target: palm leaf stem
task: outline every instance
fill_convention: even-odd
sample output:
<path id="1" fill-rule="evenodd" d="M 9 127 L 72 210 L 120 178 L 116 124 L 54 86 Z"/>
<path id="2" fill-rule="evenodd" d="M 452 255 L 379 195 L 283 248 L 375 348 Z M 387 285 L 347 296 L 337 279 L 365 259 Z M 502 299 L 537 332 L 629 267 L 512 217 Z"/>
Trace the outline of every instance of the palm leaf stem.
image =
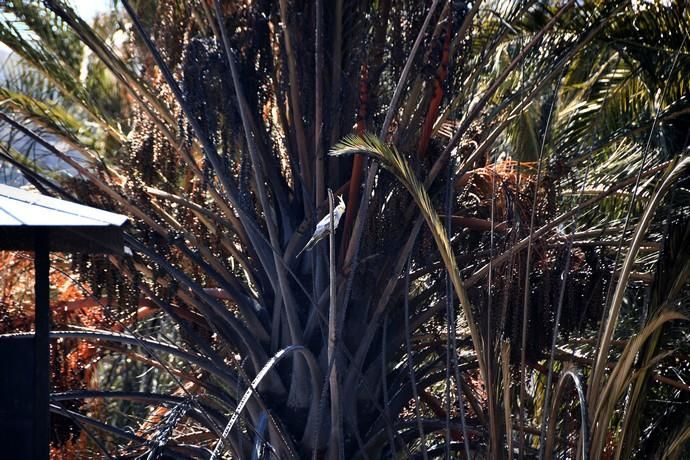
<path id="1" fill-rule="evenodd" d="M 190 278 L 180 270 L 176 268 L 161 256 L 129 235 L 125 235 L 125 242 L 135 250 L 145 255 L 176 280 L 189 289 L 195 296 L 199 298 L 200 302 L 192 302 L 207 319 L 211 319 L 215 317 L 222 318 L 223 322 L 215 321 L 208 322 L 212 327 L 218 328 L 217 332 L 229 342 L 242 347 L 251 360 L 256 369 L 261 368 L 261 363 L 265 362 L 267 358 L 263 349 L 250 330 L 222 304 L 207 293 Z M 229 326 L 233 332 L 225 331 L 225 325 Z"/>
<path id="2" fill-rule="evenodd" d="M 74 414 L 69 412 L 58 402 L 49 405 L 49 412 L 55 408 L 61 410 L 61 414 L 72 421 L 79 429 L 84 431 L 87 435 L 99 449 L 105 459 L 110 460 L 113 458 L 108 452 L 107 448 L 100 439 L 93 434 L 91 430 L 84 425 Z"/>
<path id="3" fill-rule="evenodd" d="M 144 189 L 151 197 L 161 198 L 183 206 L 191 211 L 196 215 L 209 231 L 214 233 L 219 230 L 213 223 L 218 224 L 234 233 L 242 226 L 237 223 L 237 226 L 217 213 L 212 212 L 205 208 L 184 197 L 167 192 L 154 187 L 149 186 Z M 228 242 L 226 238 L 223 238 L 220 243 L 243 268 L 250 282 L 256 286 L 257 282 L 253 277 L 253 271 L 247 258 L 238 248 L 234 243 Z"/>
<path id="4" fill-rule="evenodd" d="M 62 152 L 36 134 L 30 129 L 14 120 L 4 113 L 0 112 L 0 119 L 30 138 L 61 160 L 73 168 L 80 174 L 86 177 L 107 195 L 118 203 L 126 210 L 140 219 L 161 235 L 165 237 L 168 233 L 167 230 L 153 220 L 153 219 L 114 190 L 100 178 L 68 155 Z"/>
<path id="5" fill-rule="evenodd" d="M 426 190 L 413 173 L 409 165 L 395 149 L 385 145 L 377 138 L 371 135 L 361 137 L 350 136 L 335 146 L 331 153 L 333 155 L 338 155 L 354 153 L 365 153 L 374 156 L 401 181 L 418 205 L 435 241 L 445 265 L 450 273 L 451 279 L 465 316 L 479 364 L 482 379 L 486 382 L 487 375 L 483 352 L 483 343 L 477 326 L 469 300 L 459 273 L 457 264 L 439 217 L 434 208 Z"/>
<path id="6" fill-rule="evenodd" d="M 54 392 L 50 395 L 50 400 L 56 402 L 85 399 L 121 399 L 149 404 L 153 403 L 162 404 L 170 403 L 173 404 L 179 404 L 188 400 L 188 398 L 181 396 L 172 395 L 141 391 L 114 391 L 92 390 L 70 390 L 66 391 Z M 220 422 L 221 418 L 221 414 L 216 412 L 211 405 L 204 404 L 206 410 L 208 414 L 213 414 L 216 422 Z M 199 398 L 206 398 L 203 394 Z"/>
<path id="7" fill-rule="evenodd" d="M 544 407 L 541 422 L 541 429 L 539 447 L 539 459 L 543 458 L 546 441 L 547 417 L 547 409 L 550 405 L 551 389 L 554 374 L 553 367 L 555 360 L 556 345 L 558 340 L 560 322 L 563 306 L 564 299 L 570 266 L 572 243 L 572 239 L 568 239 L 565 249 L 566 257 L 561 275 L 561 283 L 555 319 L 552 334 L 552 340 L 549 358 L 547 362 L 548 373 L 543 406 Z"/>
<path id="8" fill-rule="evenodd" d="M 86 416 L 74 411 L 68 410 L 57 404 L 51 404 L 50 409 L 51 412 L 61 415 L 76 421 L 81 424 L 86 424 L 116 437 L 128 440 L 144 447 L 148 447 L 150 443 L 149 440 L 131 433 L 130 431 L 121 429 Z M 178 459 L 185 458 L 193 458 L 205 459 L 209 457 L 205 449 L 191 446 L 173 446 L 167 445 L 162 449 L 166 454 Z"/>
<path id="9" fill-rule="evenodd" d="M 414 406 L 421 449 L 424 460 L 428 460 L 428 454 L 426 446 L 426 438 L 422 424 L 421 412 L 420 408 L 421 404 L 418 386 L 415 378 L 414 363 L 415 358 L 412 349 L 411 342 L 411 338 L 413 331 L 410 330 L 409 325 L 410 312 L 409 311 L 409 270 L 410 260 L 409 256 L 405 266 L 404 283 L 404 291 L 403 295 L 404 301 L 404 315 L 406 357 L 410 386 L 412 390 L 412 396 L 415 403 L 415 408 Z"/>
<path id="10" fill-rule="evenodd" d="M 557 420 L 557 412 L 566 383 L 571 380 L 577 392 L 580 411 L 580 426 L 579 449 L 582 452 L 583 460 L 588 460 L 589 456 L 589 421 L 587 411 L 587 404 L 584 386 L 580 373 L 576 369 L 572 368 L 563 372 L 557 385 L 552 406 L 547 433 L 545 449 L 545 460 L 551 460 L 555 451 L 554 446 L 554 439 Z M 547 411 L 547 406 L 543 408 Z"/>
<path id="11" fill-rule="evenodd" d="M 239 79 L 239 73 L 236 66 L 230 42 L 222 23 L 222 14 L 219 0 L 214 0 L 215 11 L 231 73 L 235 91 L 240 107 L 240 112 L 247 144 L 251 159 L 254 166 L 255 184 L 266 219 L 266 224 L 269 234 L 269 240 L 272 247 L 279 248 L 280 244 L 276 226 L 276 217 L 273 209 L 269 203 L 263 179 L 260 175 L 260 165 L 249 121 L 250 114 Z M 292 344 L 301 344 L 303 340 L 303 331 L 296 316 L 297 310 L 294 298 L 289 286 L 281 254 L 274 251 L 273 256 L 278 279 L 278 284 L 290 331 Z M 295 395 L 299 399 L 300 403 L 304 403 L 303 395 L 299 396 Z M 304 375 L 304 373 L 296 372 L 292 375 Z M 296 386 L 302 389 L 305 385 L 300 384 Z"/>
<path id="12" fill-rule="evenodd" d="M 621 355 L 621 359 L 617 362 L 610 374 L 608 379 L 599 391 L 592 391 L 591 387 L 588 395 L 590 399 L 590 407 L 594 407 L 594 413 L 590 414 L 592 427 L 591 444 L 592 459 L 596 460 L 600 459 L 612 415 L 619 399 L 629 385 L 645 374 L 644 372 L 634 371 L 632 366 L 641 348 L 651 335 L 666 323 L 675 320 L 688 320 L 685 316 L 677 312 L 662 308 L 657 316 L 645 326 L 626 346 Z M 591 371 L 601 370 L 601 356 L 606 357 L 607 353 L 603 353 L 599 350 Z M 664 353 L 651 362 L 647 363 L 646 368 L 651 366 L 668 354 Z M 647 210 L 655 208 L 651 205 Z M 607 330 L 610 323 L 607 321 Z M 644 228 L 638 225 L 638 229 Z"/>
<path id="13" fill-rule="evenodd" d="M 175 120 L 166 106 L 160 101 L 142 84 L 140 80 L 93 30 L 90 26 L 86 23 L 67 5 L 60 0 L 46 0 L 45 5 L 69 25 L 80 38 L 101 60 L 123 84 L 141 105 L 146 111 L 150 105 L 158 116 L 162 117 L 167 126 L 175 126 Z M 157 117 L 152 111 L 152 120 Z"/>
<path id="14" fill-rule="evenodd" d="M 327 357 L 332 366 L 329 371 L 330 407 L 331 408 L 329 446 L 329 457 L 334 460 L 344 460 L 344 456 L 342 416 L 341 401 L 341 395 L 339 383 L 339 366 L 337 342 L 342 324 L 338 321 L 339 317 L 337 312 L 336 263 L 334 216 L 334 200 L 332 192 L 329 188 L 328 193 L 330 218 L 329 223 L 329 301 Z"/>
<path id="15" fill-rule="evenodd" d="M 610 345 L 617 322 L 627 284 L 635 259 L 652 219 L 662 200 L 673 184 L 681 178 L 686 168 L 690 167 L 690 157 L 686 157 L 680 161 L 669 165 L 664 178 L 648 204 L 642 217 L 636 228 L 634 236 L 623 263 L 611 303 L 607 311 L 607 317 L 603 326 L 600 344 L 597 350 L 597 356 L 590 380 L 590 409 L 594 408 L 595 401 L 598 401 L 601 381 L 603 377 L 604 364 L 608 356 Z M 640 170 L 640 178 L 642 173 Z"/>
<path id="16" fill-rule="evenodd" d="M 288 68 L 289 106 L 292 112 L 292 116 L 291 120 L 294 126 L 298 151 L 299 165 L 299 173 L 302 184 L 307 194 L 313 196 L 314 192 L 312 180 L 311 163 L 309 160 L 309 155 L 301 106 L 300 81 L 297 69 L 295 51 L 293 46 L 292 37 L 291 23 L 288 11 L 287 0 L 279 0 L 279 5 L 284 44 L 287 60 Z M 305 203 L 305 210 L 312 207 L 307 203 Z M 218 14 L 218 0 L 216 0 Z M 220 33 L 225 34 L 222 28 Z"/>
<path id="17" fill-rule="evenodd" d="M 157 49 L 145 31 L 136 13 L 127 0 L 123 0 L 123 5 L 130 16 L 140 37 L 147 47 L 161 71 L 166 81 L 192 128 L 215 172 L 233 208 L 239 215 L 253 246 L 258 249 L 264 247 L 263 241 L 259 235 L 260 231 L 257 227 L 253 217 L 248 215 L 239 204 L 240 200 L 236 189 L 225 171 L 216 151 L 208 137 L 204 133 L 198 121 L 192 114 L 170 70 Z M 265 251 L 256 250 L 264 268 L 272 265 L 268 260 Z"/>
<path id="18" fill-rule="evenodd" d="M 257 387 L 273 367 L 284 358 L 293 353 L 299 353 L 307 363 L 307 367 L 310 371 L 311 382 L 313 391 L 312 394 L 312 407 L 318 406 L 319 386 L 321 377 L 318 365 L 312 354 L 304 346 L 293 345 L 281 350 L 272 357 L 261 369 L 243 396 L 223 432 L 223 438 L 227 437 L 231 432 L 241 413 L 252 395 L 258 398 Z M 290 442 L 285 436 L 279 426 L 275 425 L 279 432 L 279 437 L 287 450 L 286 453 L 292 458 L 297 458 L 295 451 Z M 222 454 L 222 450 L 220 449 L 223 445 L 220 441 L 216 446 L 212 455 L 212 459 L 220 453 Z"/>
<path id="19" fill-rule="evenodd" d="M 519 393 L 520 401 L 526 401 L 526 370 L 527 336 L 529 327 L 530 309 L 530 277 L 526 275 L 523 290 L 524 293 L 522 313 L 520 360 L 520 391 Z M 538 158 L 537 163 L 537 170 L 533 195 L 532 198 L 532 207 L 530 215 L 530 221 L 528 229 L 529 233 L 528 237 L 525 273 L 530 273 L 530 269 L 532 260 L 532 243 L 533 233 L 536 215 L 537 198 L 542 178 L 542 171 L 546 141 L 546 136 L 543 136 Z M 519 410 L 519 420 L 522 427 L 525 423 L 525 405 L 520 403 Z M 521 431 L 519 441 L 519 453 L 521 459 L 523 455 L 525 438 L 524 432 Z M 550 124 L 554 106 L 556 101 L 554 96 L 551 103 L 546 123 L 547 129 Z M 491 276 L 491 266 L 489 266 L 489 281 Z M 549 395 L 548 387 L 545 395 Z M 554 93 L 558 90 L 555 87 Z M 556 328 L 558 324 L 556 321 Z"/>
<path id="20" fill-rule="evenodd" d="M 74 330 L 52 331 L 50 333 L 51 339 L 72 338 L 77 338 L 94 341 L 102 340 L 139 346 L 143 346 L 157 352 L 168 353 L 183 359 L 217 376 L 222 380 L 226 380 L 229 384 L 233 384 L 235 380 L 230 377 L 226 376 L 226 371 L 220 369 L 206 359 L 202 357 L 156 340 L 140 338 L 125 334 L 112 332 L 89 329 L 90 330 Z M 10 339 L 33 336 L 33 332 L 23 332 L 19 333 L 0 334 L 0 337 Z"/>
<path id="21" fill-rule="evenodd" d="M 315 203 L 318 204 L 324 201 L 326 188 L 325 182 L 325 153 L 323 147 L 323 121 L 324 101 L 323 78 L 320 69 L 324 68 L 323 9 L 323 0 L 315 0 L 315 18 L 314 41 L 315 46 L 314 55 L 314 152 L 314 171 L 315 180 L 314 191 Z"/>

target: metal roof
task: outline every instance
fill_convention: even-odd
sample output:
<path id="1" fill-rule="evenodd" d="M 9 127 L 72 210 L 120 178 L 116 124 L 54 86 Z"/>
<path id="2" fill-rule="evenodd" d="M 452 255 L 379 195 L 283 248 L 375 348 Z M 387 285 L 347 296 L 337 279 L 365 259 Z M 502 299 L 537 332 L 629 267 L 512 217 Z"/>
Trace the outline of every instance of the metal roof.
<path id="1" fill-rule="evenodd" d="M 122 226 L 128 221 L 126 216 L 30 192 L 20 189 L 0 184 L 0 249 L 32 250 L 37 235 L 49 236 L 50 250 L 66 252 L 100 252 L 121 254 L 123 251 Z"/>

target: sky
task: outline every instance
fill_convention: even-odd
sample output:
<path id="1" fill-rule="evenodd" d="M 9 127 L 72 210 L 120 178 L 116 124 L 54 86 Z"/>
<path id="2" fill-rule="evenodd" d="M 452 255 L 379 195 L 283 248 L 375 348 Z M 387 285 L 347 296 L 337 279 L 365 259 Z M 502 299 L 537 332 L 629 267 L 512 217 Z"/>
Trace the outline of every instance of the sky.
<path id="1" fill-rule="evenodd" d="M 113 0 L 69 0 L 76 12 L 85 20 L 89 22 L 93 19 L 95 15 L 109 10 L 113 8 Z"/>

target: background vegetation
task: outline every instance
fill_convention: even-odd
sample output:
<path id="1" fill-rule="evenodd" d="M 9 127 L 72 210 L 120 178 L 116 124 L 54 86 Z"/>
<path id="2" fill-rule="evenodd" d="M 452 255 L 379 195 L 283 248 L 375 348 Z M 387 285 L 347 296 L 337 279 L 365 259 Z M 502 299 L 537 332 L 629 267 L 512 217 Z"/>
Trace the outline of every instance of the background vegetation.
<path id="1" fill-rule="evenodd" d="M 129 215 L 126 243 L 133 255 L 119 258 L 54 255 L 53 450 L 54 458 L 641 458 L 684 458 L 690 437 L 687 311 L 690 264 L 689 138 L 690 12 L 683 1 L 533 1 L 387 0 L 119 1 L 115 10 L 89 26 L 62 0 L 12 1 L 3 2 L 0 38 L 22 61 L 6 73 L 0 92 L 0 157 L 6 177 L 22 177 L 40 192 Z M 30 329 L 30 297 L 18 296 L 30 275 L 22 255 L 6 254 L 3 259 L 2 331 L 7 337 Z M 335 237 L 298 256 L 318 220 L 328 213 L 328 189 L 344 197 L 348 207 Z"/>

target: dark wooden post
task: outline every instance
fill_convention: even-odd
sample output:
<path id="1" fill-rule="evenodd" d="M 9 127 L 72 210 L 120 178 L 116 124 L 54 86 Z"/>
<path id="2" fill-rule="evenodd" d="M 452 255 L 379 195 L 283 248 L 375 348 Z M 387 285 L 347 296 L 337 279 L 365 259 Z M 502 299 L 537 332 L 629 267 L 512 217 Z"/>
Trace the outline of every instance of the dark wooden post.
<path id="1" fill-rule="evenodd" d="M 50 341 L 49 336 L 51 316 L 49 297 L 49 267 L 50 263 L 49 256 L 49 240 L 48 229 L 43 232 L 37 232 L 35 240 L 35 372 L 34 428 L 34 459 L 39 460 L 47 460 L 49 456 L 50 422 L 49 405 L 50 383 Z"/>

